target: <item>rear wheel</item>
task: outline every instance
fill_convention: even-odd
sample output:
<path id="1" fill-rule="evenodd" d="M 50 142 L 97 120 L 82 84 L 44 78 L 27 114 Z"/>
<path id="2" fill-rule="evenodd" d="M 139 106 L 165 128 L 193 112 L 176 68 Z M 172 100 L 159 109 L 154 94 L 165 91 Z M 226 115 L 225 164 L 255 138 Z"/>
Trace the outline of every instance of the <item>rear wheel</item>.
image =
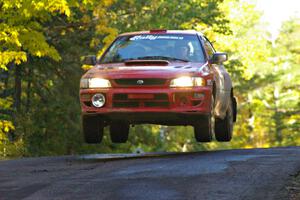
<path id="1" fill-rule="evenodd" d="M 113 122 L 110 126 L 110 133 L 111 141 L 114 143 L 123 143 L 127 142 L 129 133 L 129 124 L 125 122 Z"/>
<path id="2" fill-rule="evenodd" d="M 216 140 L 222 142 L 226 142 L 230 141 L 232 137 L 233 127 L 234 118 L 233 107 L 232 99 L 230 97 L 230 100 L 228 108 L 226 113 L 226 117 L 223 119 L 218 119 L 216 120 L 215 129 L 215 134 Z"/>
<path id="3" fill-rule="evenodd" d="M 82 125 L 84 138 L 86 143 L 90 143 L 92 144 L 99 143 L 102 141 L 104 128 L 103 122 L 101 121 L 99 117 L 95 116 L 82 116 Z"/>
<path id="4" fill-rule="evenodd" d="M 195 139 L 199 142 L 208 142 L 212 141 L 212 137 L 214 132 L 215 123 L 214 110 L 214 98 L 212 95 L 211 100 L 211 106 L 209 115 L 207 116 L 202 120 L 194 124 L 194 129 Z"/>

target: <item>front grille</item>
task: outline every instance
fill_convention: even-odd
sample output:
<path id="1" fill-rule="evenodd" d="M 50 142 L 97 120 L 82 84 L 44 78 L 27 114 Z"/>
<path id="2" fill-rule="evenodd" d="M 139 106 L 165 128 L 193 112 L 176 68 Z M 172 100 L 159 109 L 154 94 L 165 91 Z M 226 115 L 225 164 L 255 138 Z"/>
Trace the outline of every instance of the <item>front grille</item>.
<path id="1" fill-rule="evenodd" d="M 113 96 L 113 100 L 128 100 L 128 95 L 126 94 L 116 94 Z"/>
<path id="2" fill-rule="evenodd" d="M 144 103 L 145 107 L 169 107 L 169 102 L 146 102 Z"/>
<path id="3" fill-rule="evenodd" d="M 132 100 L 134 99 L 130 99 L 130 95 L 132 94 L 125 94 L 121 93 L 119 94 L 114 94 L 113 99 L 114 100 L 122 100 L 129 101 L 127 100 Z M 158 94 L 152 94 L 153 96 L 154 97 L 150 100 L 166 100 L 167 102 L 168 98 L 168 95 L 166 94 L 160 93 L 156 93 Z M 138 95 L 142 95 L 140 96 L 146 95 L 150 95 L 148 94 L 135 94 Z M 139 98 L 142 99 L 144 98 Z"/>
<path id="4" fill-rule="evenodd" d="M 152 78 L 142 78 L 138 79 L 134 78 L 136 79 L 116 79 L 114 80 L 117 85 L 122 86 L 158 86 L 165 85 L 166 81 L 166 79 Z"/>
<path id="5" fill-rule="evenodd" d="M 113 102 L 113 107 L 118 108 L 132 108 L 139 107 L 139 102 Z"/>
<path id="6" fill-rule="evenodd" d="M 161 93 L 155 94 L 126 94 L 122 93 L 120 94 L 114 94 L 113 97 L 113 107 L 118 108 L 139 108 L 137 107 L 144 108 L 150 107 L 153 108 L 166 108 L 170 106 L 168 96 L 169 95 Z"/>

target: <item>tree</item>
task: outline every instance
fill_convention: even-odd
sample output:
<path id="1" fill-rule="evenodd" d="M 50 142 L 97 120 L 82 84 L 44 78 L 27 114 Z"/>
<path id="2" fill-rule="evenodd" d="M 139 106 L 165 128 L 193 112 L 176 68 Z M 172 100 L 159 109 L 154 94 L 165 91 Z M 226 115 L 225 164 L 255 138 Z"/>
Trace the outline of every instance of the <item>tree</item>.
<path id="1" fill-rule="evenodd" d="M 278 37 L 273 46 L 273 55 L 272 55 L 274 66 L 273 70 L 268 72 L 277 75 L 278 78 L 270 85 L 263 89 L 271 91 L 270 96 L 262 96 L 265 97 L 264 102 L 270 114 L 270 116 L 273 122 L 269 127 L 270 135 L 272 144 L 281 146 L 286 145 L 298 145 L 300 141 L 299 138 L 299 128 L 300 100 L 300 72 L 299 68 L 300 60 L 300 18 L 294 17 L 283 23 Z"/>
<path id="2" fill-rule="evenodd" d="M 0 68 L 2 76 L 0 87 L 4 92 L 0 94 L 0 104 L 2 109 L 0 111 L 0 137 L 2 141 L 0 139 L 0 145 L 3 141 L 7 141 L 7 133 L 14 131 L 14 127 L 12 123 L 14 116 L 11 112 L 13 106 L 19 110 L 21 94 L 21 71 L 20 64 L 27 61 L 28 55 L 36 56 L 38 57 L 47 56 L 57 61 L 60 60 L 60 56 L 54 47 L 48 44 L 47 39 L 43 33 L 43 28 L 42 24 L 52 19 L 51 16 L 64 15 L 69 16 L 70 12 L 69 8 L 65 0 L 50 1 L 44 0 L 45 1 L 17 0 L 0 0 L 0 30 Z M 14 70 L 14 81 L 15 85 L 14 94 L 14 101 L 12 104 L 12 92 L 8 92 L 11 80 L 12 70 Z M 2 77 L 4 73 L 6 76 Z"/>

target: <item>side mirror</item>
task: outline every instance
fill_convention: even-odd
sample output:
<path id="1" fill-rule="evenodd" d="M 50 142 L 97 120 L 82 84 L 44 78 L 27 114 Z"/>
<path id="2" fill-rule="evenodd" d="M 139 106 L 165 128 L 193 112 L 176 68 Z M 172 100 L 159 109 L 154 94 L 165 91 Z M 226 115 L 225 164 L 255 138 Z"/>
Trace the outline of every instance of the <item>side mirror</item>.
<path id="1" fill-rule="evenodd" d="M 89 56 L 84 56 L 81 60 L 82 64 L 87 65 L 96 65 L 97 61 L 97 59 L 95 55 L 87 55 Z"/>
<path id="2" fill-rule="evenodd" d="M 216 54 L 215 52 L 210 60 L 210 63 L 213 64 L 220 64 L 226 61 L 227 61 L 228 58 L 227 53 L 223 53 L 217 52 Z"/>

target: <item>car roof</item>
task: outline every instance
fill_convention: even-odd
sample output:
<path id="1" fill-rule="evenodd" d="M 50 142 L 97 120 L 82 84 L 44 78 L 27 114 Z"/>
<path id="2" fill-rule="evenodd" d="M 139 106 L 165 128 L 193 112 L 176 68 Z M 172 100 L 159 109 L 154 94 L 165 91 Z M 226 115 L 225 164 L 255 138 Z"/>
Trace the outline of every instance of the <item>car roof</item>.
<path id="1" fill-rule="evenodd" d="M 168 30 L 158 29 L 156 30 L 142 31 L 132 32 L 128 32 L 120 34 L 119 36 L 127 36 L 134 35 L 151 34 L 189 34 L 193 35 L 198 34 L 202 36 L 204 35 L 200 32 L 193 30 Z"/>

